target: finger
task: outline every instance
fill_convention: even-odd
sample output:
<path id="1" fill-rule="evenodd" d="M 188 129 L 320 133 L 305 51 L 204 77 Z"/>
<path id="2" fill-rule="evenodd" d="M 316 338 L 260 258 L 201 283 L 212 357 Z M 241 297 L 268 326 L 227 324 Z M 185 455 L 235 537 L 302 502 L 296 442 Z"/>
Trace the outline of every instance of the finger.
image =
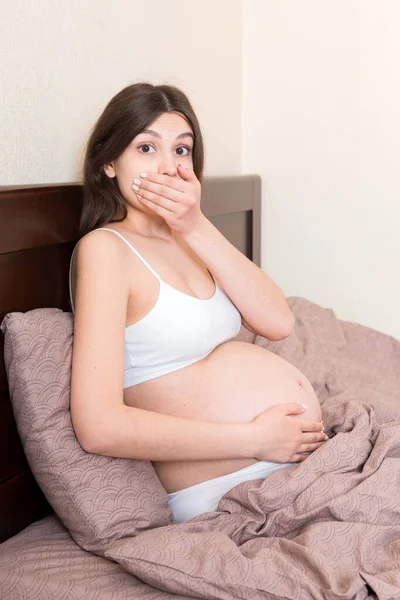
<path id="1" fill-rule="evenodd" d="M 304 405 L 297 403 L 287 403 L 280 405 L 280 406 L 282 410 L 283 410 L 286 415 L 295 414 L 299 414 L 303 413 L 306 409 L 308 405 Z"/>
<path id="2" fill-rule="evenodd" d="M 309 455 L 307 454 L 295 454 L 293 457 L 293 462 L 301 462 L 307 459 Z"/>
<path id="3" fill-rule="evenodd" d="M 150 192 L 159 196 L 165 198 L 174 202 L 178 202 L 183 200 L 183 193 L 177 190 L 162 184 L 156 183 L 149 181 L 137 179 L 134 179 L 134 182 L 132 186 L 133 190 L 141 195 L 143 191 Z"/>
<path id="4" fill-rule="evenodd" d="M 322 422 L 317 422 L 310 420 L 300 420 L 301 426 L 303 432 L 309 432 L 320 431 L 322 430 L 324 426 L 323 426 Z"/>
<path id="5" fill-rule="evenodd" d="M 313 452 L 325 443 L 325 441 L 322 441 L 322 442 L 307 444 L 301 444 L 299 448 L 299 453 L 302 452 Z"/>
<path id="6" fill-rule="evenodd" d="M 178 172 L 181 177 L 186 181 L 191 181 L 195 179 L 196 177 L 194 172 L 193 169 L 187 168 L 180 164 L 178 164 Z"/>
<path id="7" fill-rule="evenodd" d="M 170 212 L 175 212 L 176 204 L 175 202 L 148 191 L 149 190 L 140 189 L 140 191 L 135 191 L 138 196 L 140 200 L 143 204 L 147 204 L 150 208 L 154 209 L 157 213 L 162 215 L 165 210 Z"/>
<path id="8" fill-rule="evenodd" d="M 138 195 L 137 197 L 140 203 L 145 207 L 154 212 L 160 216 L 167 222 L 173 213 L 167 209 L 157 204 Z"/>
<path id="9" fill-rule="evenodd" d="M 302 443 L 313 443 L 317 442 L 326 441 L 328 438 L 324 432 L 318 432 L 316 433 L 303 433 L 301 437 Z"/>
<path id="10" fill-rule="evenodd" d="M 140 181 L 150 181 L 176 190 L 182 193 L 187 192 L 190 188 L 185 180 L 179 179 L 175 177 L 164 175 L 149 171 L 140 173 Z"/>

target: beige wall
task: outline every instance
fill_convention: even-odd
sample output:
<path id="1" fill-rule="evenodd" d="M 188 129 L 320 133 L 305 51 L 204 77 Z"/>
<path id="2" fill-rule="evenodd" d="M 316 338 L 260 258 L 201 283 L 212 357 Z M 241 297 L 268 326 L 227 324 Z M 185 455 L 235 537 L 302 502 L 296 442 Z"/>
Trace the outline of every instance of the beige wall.
<path id="1" fill-rule="evenodd" d="M 358 322 L 400 338 L 400 175 L 399 171 L 400 149 L 400 3 L 396 0 L 301 0 L 243 0 L 243 139 L 242 168 L 245 173 L 260 173 L 263 182 L 262 267 L 280 284 L 286 295 L 302 296 L 327 307 L 332 307 L 340 318 Z"/>
<path id="2" fill-rule="evenodd" d="M 240 172 L 241 64 L 241 23 L 240 0 L 186 0 L 114 0 L 110 2 L 95 0 L 14 0 L 1 3 L 0 30 L 0 185 L 71 181 L 78 180 L 82 149 L 90 128 L 110 98 L 126 85 L 142 80 L 180 86 L 188 95 L 198 116 L 205 140 L 206 154 L 205 174 L 230 174 Z"/>
<path id="3" fill-rule="evenodd" d="M 259 173 L 263 180 L 262 268 L 275 279 L 287 295 L 299 295 L 335 310 L 339 318 L 356 321 L 400 338 L 400 279 L 398 275 L 400 206 L 399 152 L 400 148 L 400 88 L 400 3 L 395 0 L 278 0 L 148 0 L 116 0 L 112 3 L 96 0 L 43 0 L 39 2 L 17 0 L 2 3 L 0 23 L 0 184 L 22 184 L 78 180 L 82 147 L 92 124 L 110 98 L 125 85 L 141 80 L 178 85 L 187 92 L 199 117 L 206 143 L 206 174 Z"/>

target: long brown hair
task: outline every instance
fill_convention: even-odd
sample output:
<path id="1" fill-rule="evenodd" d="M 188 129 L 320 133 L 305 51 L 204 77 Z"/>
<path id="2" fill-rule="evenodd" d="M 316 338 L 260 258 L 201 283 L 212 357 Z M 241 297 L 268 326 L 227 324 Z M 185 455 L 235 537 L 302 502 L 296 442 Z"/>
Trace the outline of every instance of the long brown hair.
<path id="1" fill-rule="evenodd" d="M 79 226 L 79 238 L 96 228 L 108 223 L 121 221 L 127 217 L 126 202 L 118 186 L 117 179 L 108 177 L 103 167 L 119 157 L 135 137 L 145 129 L 163 113 L 179 113 L 188 121 L 194 133 L 193 158 L 193 170 L 201 183 L 204 165 L 204 149 L 202 136 L 198 120 L 186 95 L 177 87 L 169 85 L 155 85 L 145 82 L 128 85 L 114 96 L 107 105 L 95 124 L 92 130 L 86 146 L 83 168 L 83 204 Z"/>

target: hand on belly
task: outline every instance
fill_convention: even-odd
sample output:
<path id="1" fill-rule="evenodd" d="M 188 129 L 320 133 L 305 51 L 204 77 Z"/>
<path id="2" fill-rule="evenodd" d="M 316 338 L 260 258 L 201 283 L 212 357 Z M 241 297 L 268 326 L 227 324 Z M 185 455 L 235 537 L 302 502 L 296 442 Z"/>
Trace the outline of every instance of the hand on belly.
<path id="1" fill-rule="evenodd" d="M 171 404 L 169 414 L 200 420 L 249 423 L 273 406 L 290 403 L 307 404 L 308 408 L 300 414 L 293 417 L 312 422 L 321 421 L 322 417 L 321 407 L 314 389 L 306 377 L 290 363 L 262 347 L 243 342 L 227 342 L 219 346 L 200 363 L 195 363 L 190 380 L 199 383 L 190 395 L 185 392 L 185 400 L 183 404 L 180 393 Z M 161 481 L 168 492 L 175 491 L 218 476 L 233 472 L 260 460 L 259 458 L 250 459 L 241 457 L 238 452 L 238 458 L 208 461 L 160 461 L 153 464 Z M 183 384 L 181 389 L 188 390 L 189 386 Z M 165 403 L 162 412 L 167 412 Z M 202 371 L 196 371 L 196 367 Z"/>

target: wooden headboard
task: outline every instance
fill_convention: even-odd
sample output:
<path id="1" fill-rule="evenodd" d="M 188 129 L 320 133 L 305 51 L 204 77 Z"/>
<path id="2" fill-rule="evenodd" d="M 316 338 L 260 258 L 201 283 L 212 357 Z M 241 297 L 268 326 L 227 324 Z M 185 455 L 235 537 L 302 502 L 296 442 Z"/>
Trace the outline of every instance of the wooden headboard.
<path id="1" fill-rule="evenodd" d="M 0 187 L 0 322 L 8 312 L 25 312 L 36 308 L 55 307 L 70 312 L 68 281 L 68 272 L 70 257 L 77 238 L 77 230 L 82 200 L 82 186 L 78 184 L 62 184 Z M 10 401 L 4 362 L 4 337 L 0 331 L 0 542 L 4 541 L 33 522 L 53 512 L 37 484 L 28 465 L 18 434 Z M 231 243 L 260 267 L 261 235 L 261 178 L 256 175 L 235 176 L 205 177 L 203 181 L 201 207 L 203 213 Z"/>

